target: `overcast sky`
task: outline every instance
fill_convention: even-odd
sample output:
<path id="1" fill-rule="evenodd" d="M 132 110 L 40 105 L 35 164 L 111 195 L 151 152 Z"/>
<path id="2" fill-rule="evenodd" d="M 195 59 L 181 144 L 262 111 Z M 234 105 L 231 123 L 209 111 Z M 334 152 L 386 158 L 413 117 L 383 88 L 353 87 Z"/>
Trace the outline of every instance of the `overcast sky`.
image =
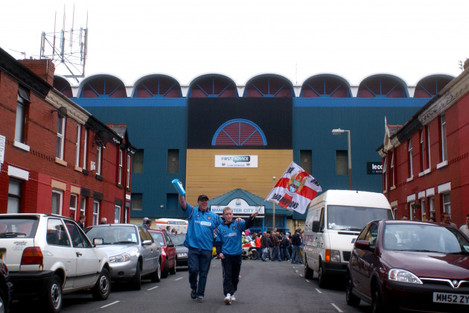
<path id="1" fill-rule="evenodd" d="M 355 85 L 368 76 L 379 73 L 391 74 L 401 78 L 411 87 L 424 77 L 433 74 L 448 74 L 456 77 L 460 72 L 459 63 L 469 57 L 469 0 L 463 0 L 321 0 L 147 0 L 85 0 L 75 1 L 53 0 L 14 0 L 2 5 L 0 12 L 0 46 L 17 59 L 23 58 L 22 51 L 28 57 L 39 57 L 42 32 L 50 33 L 54 31 L 54 18 L 57 14 L 56 31 L 62 29 L 64 10 L 66 15 L 65 30 L 84 28 L 88 17 L 88 53 L 85 77 L 105 73 L 118 77 L 127 85 L 133 85 L 136 80 L 148 74 L 164 74 L 174 77 L 183 85 L 188 85 L 194 78 L 207 73 L 223 74 L 233 79 L 237 85 L 243 85 L 251 78 L 259 74 L 270 73 L 282 75 L 299 86 L 310 76 L 326 73 L 339 75 Z M 67 74 L 66 67 L 57 64 L 57 75 Z"/>

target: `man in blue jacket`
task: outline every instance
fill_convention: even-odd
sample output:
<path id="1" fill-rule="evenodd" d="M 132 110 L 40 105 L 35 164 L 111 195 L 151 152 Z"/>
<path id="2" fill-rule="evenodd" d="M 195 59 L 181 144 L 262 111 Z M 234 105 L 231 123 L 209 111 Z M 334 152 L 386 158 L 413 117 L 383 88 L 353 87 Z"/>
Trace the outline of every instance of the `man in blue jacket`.
<path id="1" fill-rule="evenodd" d="M 258 213 L 257 211 L 253 213 L 247 221 L 241 219 L 233 220 L 233 213 L 231 207 L 225 207 L 223 211 L 223 223 L 217 227 L 217 243 L 216 241 L 217 254 L 221 259 L 223 270 L 223 291 L 225 296 L 224 301 L 227 305 L 231 304 L 233 300 L 236 300 L 234 295 L 237 289 L 242 260 L 242 232 L 251 227 L 254 220 Z"/>
<path id="2" fill-rule="evenodd" d="M 188 249 L 188 261 L 189 281 L 191 289 L 191 298 L 203 303 L 205 287 L 212 257 L 214 234 L 216 227 L 221 224 L 222 220 L 218 215 L 208 210 L 208 198 L 205 194 L 198 197 L 198 206 L 194 207 L 187 203 L 184 196 L 179 195 L 179 202 L 187 217 L 188 221 L 188 228 L 184 244 Z"/>

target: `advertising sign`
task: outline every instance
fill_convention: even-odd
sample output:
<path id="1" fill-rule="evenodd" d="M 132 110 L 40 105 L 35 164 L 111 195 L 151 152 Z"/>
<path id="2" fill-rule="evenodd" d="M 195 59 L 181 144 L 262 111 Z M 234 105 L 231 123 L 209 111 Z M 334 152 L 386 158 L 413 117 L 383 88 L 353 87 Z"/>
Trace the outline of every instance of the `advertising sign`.
<path id="1" fill-rule="evenodd" d="M 230 201 L 228 205 L 211 205 L 210 207 L 211 211 L 215 213 L 220 215 L 223 213 L 223 209 L 228 206 L 232 209 L 233 215 L 238 216 L 249 216 L 257 211 L 259 212 L 257 218 L 262 218 L 265 213 L 265 206 L 252 206 L 247 203 L 244 199 L 236 198 Z"/>
<path id="2" fill-rule="evenodd" d="M 219 167 L 242 168 L 258 168 L 258 155 L 215 155 L 215 167 Z"/>
<path id="3" fill-rule="evenodd" d="M 367 162 L 367 174 L 382 174 L 383 172 L 383 166 L 381 162 Z"/>

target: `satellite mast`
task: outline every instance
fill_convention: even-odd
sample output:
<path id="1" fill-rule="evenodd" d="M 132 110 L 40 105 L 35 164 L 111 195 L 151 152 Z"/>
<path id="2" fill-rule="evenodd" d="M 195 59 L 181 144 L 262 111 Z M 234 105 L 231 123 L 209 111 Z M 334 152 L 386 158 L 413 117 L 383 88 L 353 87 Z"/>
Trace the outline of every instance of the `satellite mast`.
<path id="1" fill-rule="evenodd" d="M 63 76 L 75 79 L 78 83 L 78 78 L 83 78 L 85 75 L 85 67 L 87 54 L 88 20 L 88 12 L 86 18 L 86 24 L 85 28 L 74 29 L 75 19 L 75 4 L 73 10 L 72 24 L 70 30 L 66 30 L 66 22 L 65 5 L 64 9 L 62 29 L 60 31 L 56 31 L 57 12 L 55 13 L 54 26 L 54 31 L 51 33 L 42 32 L 41 37 L 40 59 L 51 59 L 57 67 L 62 65 L 67 69 L 68 73 Z"/>

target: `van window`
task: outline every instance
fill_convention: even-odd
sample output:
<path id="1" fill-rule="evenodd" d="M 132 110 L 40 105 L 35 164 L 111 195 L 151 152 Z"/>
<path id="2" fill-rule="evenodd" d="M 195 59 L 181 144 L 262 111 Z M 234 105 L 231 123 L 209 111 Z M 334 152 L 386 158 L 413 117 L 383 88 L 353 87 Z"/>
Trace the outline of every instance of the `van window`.
<path id="1" fill-rule="evenodd" d="M 392 219 L 392 215 L 391 210 L 382 208 L 360 207 L 348 206 L 328 205 L 327 226 L 328 229 L 339 230 L 346 230 L 359 231 L 369 222 L 373 220 Z"/>
<path id="2" fill-rule="evenodd" d="M 319 222 L 320 220 L 320 223 L 319 230 L 322 231 L 324 230 L 324 208 L 325 207 L 321 208 L 321 212 Z"/>

